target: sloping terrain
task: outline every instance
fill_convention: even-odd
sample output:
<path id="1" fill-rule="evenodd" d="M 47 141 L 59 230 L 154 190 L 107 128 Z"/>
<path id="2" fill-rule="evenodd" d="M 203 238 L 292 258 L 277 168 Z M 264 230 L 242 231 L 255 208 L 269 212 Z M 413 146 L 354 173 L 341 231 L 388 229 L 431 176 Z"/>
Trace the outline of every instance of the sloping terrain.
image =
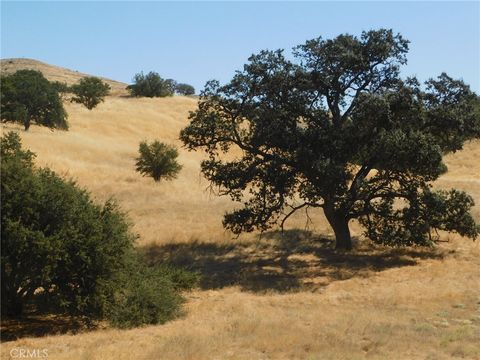
<path id="1" fill-rule="evenodd" d="M 217 198 L 198 171 L 203 154 L 180 150 L 179 162 L 184 166 L 177 180 L 157 183 L 134 172 L 139 141 L 157 139 L 179 146 L 178 133 L 188 122 L 188 113 L 196 107 L 196 99 L 181 97 L 153 99 L 112 96 L 91 112 L 78 104 L 66 104 L 70 126 L 69 132 L 55 131 L 33 125 L 27 133 L 14 124 L 4 124 L 1 131 L 18 130 L 26 147 L 38 154 L 36 162 L 75 180 L 101 202 L 113 196 L 128 214 L 139 237 L 138 244 L 152 262 L 167 261 L 190 268 L 204 275 L 199 289 L 189 294 L 184 317 L 164 325 L 123 331 L 105 328 L 74 334 L 74 326 L 67 334 L 35 338 L 27 337 L 2 344 L 2 358 L 8 359 L 12 348 L 48 349 L 49 359 L 440 359 L 460 358 L 480 359 L 480 243 L 447 234 L 442 234 L 442 242 L 436 250 L 414 249 L 387 249 L 373 246 L 358 237 L 358 248 L 349 255 L 331 251 L 331 232 L 320 213 L 311 212 L 312 222 L 305 231 L 305 218 L 300 215 L 292 219 L 285 234 L 273 231 L 262 236 L 251 234 L 235 239 L 221 227 L 222 213 L 236 205 L 225 198 Z M 464 150 L 446 158 L 450 171 L 438 181 L 438 187 L 466 189 L 480 205 L 480 142 L 466 144 Z M 473 208 L 476 219 L 480 222 L 480 206 Z M 59 326 L 50 332 L 63 332 L 70 327 Z M 354 234 L 360 236 L 360 230 L 354 224 Z"/>
<path id="2" fill-rule="evenodd" d="M 70 86 L 78 82 L 83 77 L 90 75 L 52 65 L 47 64 L 37 60 L 22 58 L 14 58 L 10 59 L 1 59 L 0 62 L 1 74 L 11 74 L 19 70 L 24 70 L 26 69 L 40 71 L 49 81 L 57 81 L 65 83 Z M 125 88 L 126 88 L 127 84 L 101 77 L 100 78 L 111 86 L 111 95 L 129 95 Z"/>

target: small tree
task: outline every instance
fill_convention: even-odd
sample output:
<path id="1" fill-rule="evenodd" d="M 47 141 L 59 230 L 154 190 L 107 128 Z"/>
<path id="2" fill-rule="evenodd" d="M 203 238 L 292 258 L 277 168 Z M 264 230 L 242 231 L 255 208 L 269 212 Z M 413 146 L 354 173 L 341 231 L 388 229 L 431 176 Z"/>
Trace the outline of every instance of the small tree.
<path id="1" fill-rule="evenodd" d="M 40 72 L 32 70 L 20 70 L 11 75 L 1 77 L 1 117 L 2 121 L 20 122 L 24 125 L 25 130 L 28 130 L 32 123 L 39 125 L 66 130 L 68 129 L 67 116 L 57 89 Z"/>
<path id="2" fill-rule="evenodd" d="M 173 146 L 162 143 L 158 141 L 154 141 L 150 144 L 144 141 L 140 143 L 139 150 L 140 156 L 136 160 L 136 170 L 144 176 L 151 176 L 155 181 L 159 181 L 163 178 L 167 180 L 175 178 L 181 169 L 182 167 L 176 160 L 178 156 L 178 150 Z"/>
<path id="3" fill-rule="evenodd" d="M 136 74 L 133 80 L 133 84 L 128 86 L 127 88 L 130 92 L 132 96 L 141 97 L 164 97 L 173 95 L 173 91 L 170 83 L 160 77 L 158 73 L 152 71 L 145 75 L 141 72 Z"/>
<path id="4" fill-rule="evenodd" d="M 426 82 L 423 88 L 415 78 L 401 80 L 399 68 L 407 62 L 408 41 L 389 30 L 381 30 L 363 32 L 360 38 L 346 34 L 327 40 L 320 38 L 310 40 L 294 49 L 295 61 L 287 60 L 281 51 L 263 51 L 251 57 L 242 72 L 237 72 L 231 82 L 223 86 L 215 81 L 209 82 L 201 95 L 198 109 L 190 115 L 191 122 L 181 133 L 181 138 L 188 149 L 204 149 L 210 157 L 201 164 L 203 174 L 226 195 L 237 201 L 244 200 L 244 207 L 225 215 L 224 226 L 236 233 L 257 229 L 265 230 L 278 223 L 282 226 L 294 212 L 311 207 L 322 209 L 335 234 L 337 249 L 348 249 L 352 247 L 349 222 L 355 218 L 364 226 L 366 236 L 376 242 L 391 245 L 433 245 L 437 230 L 453 231 L 471 238 L 477 238 L 478 229 L 469 211 L 474 203 L 471 197 L 459 190 L 434 191 L 431 183 L 447 170 L 441 158 L 444 154 L 460 150 L 466 141 L 480 137 L 480 116 L 473 110 L 479 99 L 466 84 L 445 74 Z M 229 162 L 220 154 L 232 148 L 239 150 L 243 156 Z"/>
<path id="5" fill-rule="evenodd" d="M 91 110 L 95 107 L 101 102 L 103 102 L 105 97 L 109 94 L 110 90 L 110 86 L 97 77 L 84 77 L 76 84 L 71 87 L 71 91 L 73 92 L 74 96 L 71 100 L 73 102 L 79 103 L 84 105 L 87 109 Z"/>
<path id="6" fill-rule="evenodd" d="M 176 87 L 176 91 L 178 94 L 186 96 L 195 94 L 195 90 L 193 86 L 188 84 L 183 83 L 179 83 Z"/>

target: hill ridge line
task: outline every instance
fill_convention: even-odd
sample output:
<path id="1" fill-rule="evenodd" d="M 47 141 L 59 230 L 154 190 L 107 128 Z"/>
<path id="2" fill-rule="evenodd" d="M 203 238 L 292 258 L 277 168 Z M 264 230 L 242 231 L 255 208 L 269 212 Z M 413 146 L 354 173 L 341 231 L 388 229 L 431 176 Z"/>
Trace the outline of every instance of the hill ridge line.
<path id="1" fill-rule="evenodd" d="M 19 70 L 26 70 L 28 69 L 40 71 L 49 81 L 58 81 L 67 83 L 68 85 L 72 85 L 84 77 L 94 76 L 100 78 L 111 86 L 111 95 L 116 96 L 129 94 L 125 88 L 129 84 L 105 77 L 81 72 L 57 65 L 53 65 L 39 60 L 28 58 L 0 58 L 1 73 L 6 75 L 11 74 Z"/>

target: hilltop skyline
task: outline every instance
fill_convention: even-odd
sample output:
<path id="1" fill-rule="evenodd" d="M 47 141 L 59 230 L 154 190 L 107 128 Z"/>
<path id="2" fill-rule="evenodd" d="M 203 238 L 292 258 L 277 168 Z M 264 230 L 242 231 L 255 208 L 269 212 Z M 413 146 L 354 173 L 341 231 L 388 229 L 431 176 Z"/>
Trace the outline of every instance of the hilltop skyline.
<path id="1" fill-rule="evenodd" d="M 170 78 L 193 85 L 198 93 L 209 79 L 216 79 L 225 84 L 245 64 L 250 55 L 264 49 L 274 50 L 282 47 L 288 55 L 292 47 L 319 36 L 330 39 L 344 32 L 359 36 L 361 31 L 379 28 L 391 28 L 410 40 L 409 62 L 402 70 L 402 77 L 415 75 L 422 81 L 445 72 L 456 78 L 463 78 L 475 92 L 480 93 L 480 2 L 304 2 L 299 3 L 281 2 L 201 2 L 197 3 L 147 2 L 7 2 L 1 2 L 2 14 L 1 58 L 29 58 L 78 71 L 130 83 L 135 73 L 155 71 L 165 78 Z"/>

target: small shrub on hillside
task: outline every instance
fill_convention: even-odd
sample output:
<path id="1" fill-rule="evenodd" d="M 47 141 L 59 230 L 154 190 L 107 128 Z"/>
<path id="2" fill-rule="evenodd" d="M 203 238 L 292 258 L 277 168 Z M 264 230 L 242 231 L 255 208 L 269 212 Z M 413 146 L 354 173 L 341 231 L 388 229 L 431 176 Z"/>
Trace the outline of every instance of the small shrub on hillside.
<path id="1" fill-rule="evenodd" d="M 64 130 L 68 130 L 67 115 L 62 103 L 57 86 L 48 81 L 40 72 L 32 70 L 19 70 L 13 74 L 1 77 L 1 86 L 0 99 L 1 107 L 0 112 L 2 121 L 18 122 L 24 125 L 25 130 L 28 130 L 31 124 L 33 123 L 51 128 L 56 128 Z"/>
<path id="2" fill-rule="evenodd" d="M 137 262 L 129 271 L 123 273 L 121 282 L 123 286 L 115 291 L 113 300 L 110 305 L 107 314 L 107 319 L 113 326 L 121 328 L 129 328 L 147 324 L 161 324 L 175 317 L 181 313 L 180 305 L 185 301 L 179 294 L 177 285 L 169 274 L 165 272 L 163 268 L 148 267 L 141 262 Z"/>
<path id="3" fill-rule="evenodd" d="M 136 170 L 144 176 L 151 176 L 155 181 L 159 181 L 163 178 L 169 180 L 175 178 L 178 174 L 182 167 L 176 160 L 178 156 L 178 150 L 173 146 L 162 143 L 158 141 L 155 141 L 150 144 L 144 141 L 139 144 L 139 150 L 140 156 L 136 160 Z"/>
<path id="4" fill-rule="evenodd" d="M 110 90 L 110 86 L 97 77 L 83 77 L 79 82 L 79 83 L 72 86 L 71 91 L 75 94 L 71 101 L 82 104 L 88 109 L 91 110 L 96 107 L 99 103 L 104 101 L 105 96 L 109 94 Z"/>
<path id="5" fill-rule="evenodd" d="M 139 97 L 161 97 L 172 96 L 173 94 L 172 84 L 170 80 L 165 80 L 157 73 L 152 71 L 146 75 L 142 72 L 136 74 L 133 80 L 133 84 L 128 86 L 127 88 L 130 92 L 132 96 Z"/>
<path id="6" fill-rule="evenodd" d="M 198 284 L 200 279 L 200 275 L 196 273 L 179 268 L 168 266 L 161 265 L 157 267 L 159 273 L 164 277 L 168 278 L 171 282 L 175 290 L 188 290 L 194 287 Z"/>
<path id="7" fill-rule="evenodd" d="M 175 89 L 178 94 L 186 96 L 195 94 L 195 90 L 193 86 L 188 84 L 180 83 L 178 83 Z"/>

